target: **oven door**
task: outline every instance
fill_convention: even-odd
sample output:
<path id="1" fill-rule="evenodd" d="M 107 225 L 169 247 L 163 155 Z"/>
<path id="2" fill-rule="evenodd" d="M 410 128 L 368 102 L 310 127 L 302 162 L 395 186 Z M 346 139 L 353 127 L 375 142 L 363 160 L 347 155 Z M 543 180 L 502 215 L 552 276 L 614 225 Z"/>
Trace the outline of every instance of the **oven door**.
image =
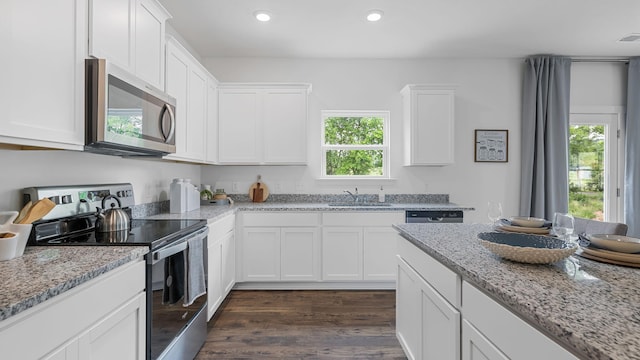
<path id="1" fill-rule="evenodd" d="M 199 297 L 190 306 L 184 307 L 184 262 L 188 243 L 192 238 L 196 238 L 203 242 L 203 253 L 204 273 L 207 274 L 206 263 L 206 245 L 208 228 L 205 227 L 162 248 L 152 251 L 149 255 L 147 264 L 150 275 L 150 282 L 147 293 L 147 351 L 149 359 L 190 359 L 195 357 L 206 339 L 207 334 L 206 323 L 206 294 Z"/>

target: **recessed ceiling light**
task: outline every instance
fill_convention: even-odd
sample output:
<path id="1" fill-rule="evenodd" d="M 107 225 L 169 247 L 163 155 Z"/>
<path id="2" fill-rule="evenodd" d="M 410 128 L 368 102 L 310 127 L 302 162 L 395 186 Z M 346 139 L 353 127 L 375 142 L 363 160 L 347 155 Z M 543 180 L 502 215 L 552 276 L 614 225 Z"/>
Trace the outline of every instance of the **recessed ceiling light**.
<path id="1" fill-rule="evenodd" d="M 254 12 L 254 15 L 257 20 L 262 22 L 266 22 L 270 21 L 272 16 L 271 15 L 269 12 L 261 10 Z"/>
<path id="2" fill-rule="evenodd" d="M 383 12 L 380 10 L 370 10 L 367 15 L 367 20 L 371 22 L 374 22 L 379 21 L 382 17 L 383 16 Z"/>

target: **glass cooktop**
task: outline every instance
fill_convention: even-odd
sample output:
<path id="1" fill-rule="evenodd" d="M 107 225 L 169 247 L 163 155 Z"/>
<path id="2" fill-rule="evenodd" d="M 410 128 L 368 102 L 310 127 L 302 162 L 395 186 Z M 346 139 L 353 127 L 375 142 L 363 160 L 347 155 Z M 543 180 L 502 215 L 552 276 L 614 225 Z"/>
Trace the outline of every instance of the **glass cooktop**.
<path id="1" fill-rule="evenodd" d="M 127 230 L 102 233 L 98 233 L 92 228 L 87 230 L 73 231 L 60 231 L 60 224 L 53 224 L 49 226 L 51 229 L 45 227 L 35 228 L 35 238 L 41 239 L 32 242 L 32 245 L 142 245 L 148 245 L 152 248 L 157 248 L 170 241 L 188 234 L 206 226 L 206 220 L 173 220 L 151 219 L 133 219 L 131 225 L 131 229 Z M 53 235 L 47 235 L 46 232 L 53 232 Z"/>

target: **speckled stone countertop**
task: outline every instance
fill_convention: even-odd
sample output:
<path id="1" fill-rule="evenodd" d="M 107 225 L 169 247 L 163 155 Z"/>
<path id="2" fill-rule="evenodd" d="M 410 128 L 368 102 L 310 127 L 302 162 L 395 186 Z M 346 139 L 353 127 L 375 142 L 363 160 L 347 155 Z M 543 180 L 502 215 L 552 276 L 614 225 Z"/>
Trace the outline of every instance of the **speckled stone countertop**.
<path id="1" fill-rule="evenodd" d="M 148 247 L 132 246 L 50 246 L 46 247 L 27 247 L 22 257 L 0 262 L 0 282 L 1 286 L 0 301 L 0 321 L 6 319 L 86 282 L 100 275 L 127 263 L 143 257 L 148 251 Z"/>
<path id="2" fill-rule="evenodd" d="M 326 203 L 287 203 L 271 202 L 259 203 L 245 202 L 237 203 L 233 205 L 202 205 L 200 209 L 178 214 L 164 213 L 146 217 L 150 219 L 206 219 L 211 223 L 227 215 L 240 211 L 317 211 L 328 212 L 333 211 L 337 212 L 354 211 L 394 211 L 417 210 L 436 210 L 467 211 L 474 210 L 474 208 L 451 203 L 393 203 L 388 206 L 371 205 L 365 206 L 332 206 Z"/>
<path id="3" fill-rule="evenodd" d="M 477 233 L 490 230 L 489 225 L 445 224 L 400 224 L 394 226 L 405 238 L 460 275 L 463 279 L 483 290 L 506 307 L 584 359 L 608 359 L 623 360 L 640 359 L 640 269 L 605 264 L 586 259 L 576 255 L 552 265 L 536 265 L 522 264 L 501 259 L 479 244 Z"/>

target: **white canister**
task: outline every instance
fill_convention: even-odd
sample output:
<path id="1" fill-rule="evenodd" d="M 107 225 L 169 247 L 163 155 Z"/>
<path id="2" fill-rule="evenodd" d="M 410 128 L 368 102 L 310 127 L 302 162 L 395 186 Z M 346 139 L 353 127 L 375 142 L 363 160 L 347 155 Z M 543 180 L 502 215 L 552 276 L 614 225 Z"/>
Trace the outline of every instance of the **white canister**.
<path id="1" fill-rule="evenodd" d="M 182 213 L 186 211 L 187 207 L 187 198 L 185 192 L 185 184 L 183 179 L 179 178 L 175 178 L 170 185 L 170 213 Z"/>

